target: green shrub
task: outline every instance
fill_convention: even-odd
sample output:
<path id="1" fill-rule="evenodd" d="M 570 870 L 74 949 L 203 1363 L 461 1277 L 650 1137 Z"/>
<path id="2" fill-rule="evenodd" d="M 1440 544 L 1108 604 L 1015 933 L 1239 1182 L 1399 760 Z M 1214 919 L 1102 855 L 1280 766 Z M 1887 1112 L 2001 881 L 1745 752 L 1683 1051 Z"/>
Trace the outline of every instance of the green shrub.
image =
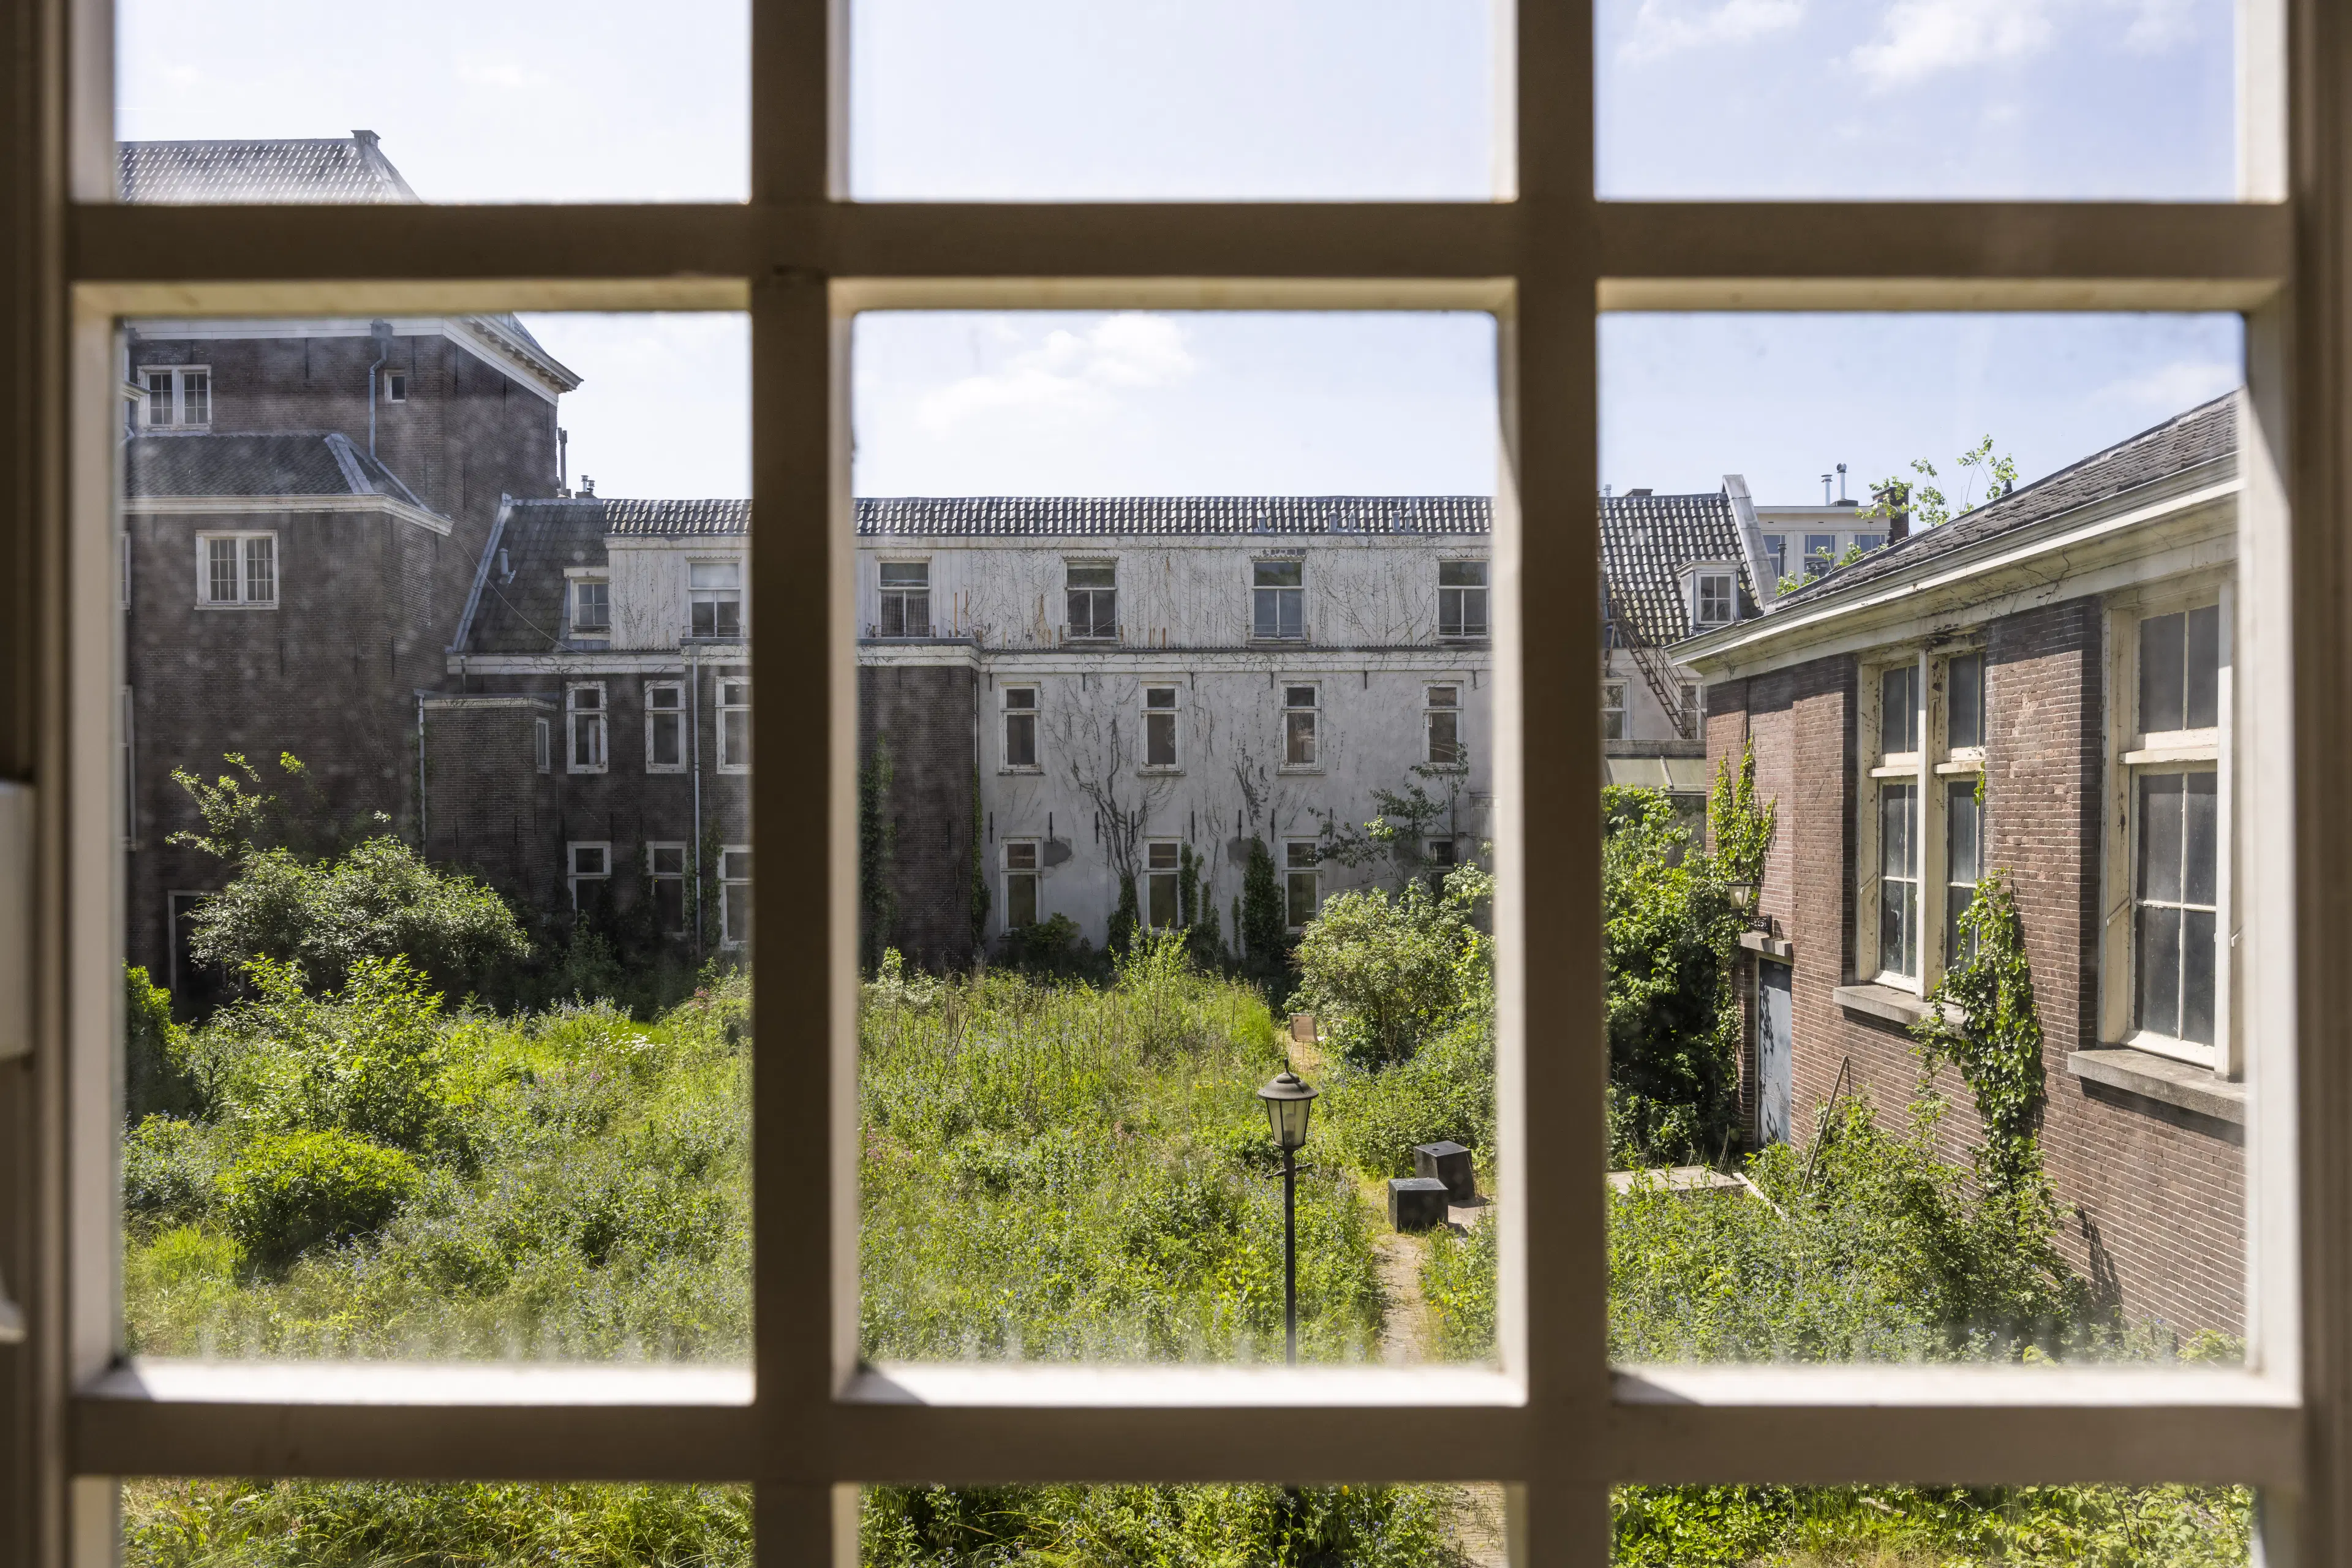
<path id="1" fill-rule="evenodd" d="M 1490 1218 L 1471 1227 L 1466 1237 L 1443 1226 L 1427 1234 L 1419 1281 L 1432 1318 L 1432 1353 L 1441 1361 L 1473 1361 L 1488 1359 L 1496 1354 L 1498 1226 Z"/>
<path id="2" fill-rule="evenodd" d="M 218 1139 L 212 1130 L 195 1123 L 152 1114 L 142 1119 L 125 1137 L 123 1145 L 122 1198 L 127 1222 L 139 1229 L 163 1229 L 198 1223 L 207 1215 L 215 1198 L 222 1161 Z"/>
<path id="3" fill-rule="evenodd" d="M 380 1229 L 417 1189 L 420 1173 L 406 1154 L 339 1131 L 320 1131 L 257 1137 L 219 1181 L 220 1202 L 228 1228 L 255 1260 L 268 1265 L 283 1264 L 314 1247 L 351 1239 Z"/>
<path id="4" fill-rule="evenodd" d="M 1412 1174 L 1414 1145 L 1449 1140 L 1472 1150 L 1483 1165 L 1490 1162 L 1495 1142 L 1496 1108 L 1491 1027 L 1479 1020 L 1466 1020 L 1454 1026 L 1408 1060 L 1382 1069 L 1345 1069 L 1331 1078 L 1317 1108 L 1318 1140 L 1358 1171 L 1375 1179 Z"/>
<path id="5" fill-rule="evenodd" d="M 152 1113 L 187 1117 L 202 1106 L 199 1088 L 190 1072 L 188 1030 L 173 1019 L 171 994 L 152 984 L 145 969 L 126 964 L 124 1030 L 125 1100 L 128 1115 L 134 1121 Z"/>
<path id="6" fill-rule="evenodd" d="M 1491 892 L 1491 877 L 1467 865 L 1449 875 L 1442 896 L 1434 895 L 1416 878 L 1393 895 L 1374 889 L 1339 894 L 1327 901 L 1303 932 L 1293 953 L 1301 979 L 1290 1007 L 1316 1013 L 1319 1036 L 1353 1066 L 1375 1068 L 1402 1061 L 1457 1017 L 1492 1014 L 1491 943 L 1473 924 L 1475 907 Z"/>

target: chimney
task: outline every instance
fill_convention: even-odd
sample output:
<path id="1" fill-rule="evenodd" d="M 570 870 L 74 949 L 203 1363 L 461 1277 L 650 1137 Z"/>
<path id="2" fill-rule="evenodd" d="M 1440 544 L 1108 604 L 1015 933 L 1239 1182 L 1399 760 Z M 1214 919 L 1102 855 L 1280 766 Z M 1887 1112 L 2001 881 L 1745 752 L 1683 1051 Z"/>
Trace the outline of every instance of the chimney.
<path id="1" fill-rule="evenodd" d="M 568 497 L 568 430 L 559 426 L 557 430 L 559 464 L 558 472 L 558 497 Z"/>
<path id="2" fill-rule="evenodd" d="M 583 474 L 581 489 L 581 495 L 585 498 L 593 499 L 595 495 L 593 478 Z"/>
<path id="3" fill-rule="evenodd" d="M 1872 493 L 1873 504 L 1882 509 L 1888 519 L 1890 542 L 1906 538 L 1909 526 L 1908 497 L 1910 485 L 1899 479 L 1874 489 Z"/>

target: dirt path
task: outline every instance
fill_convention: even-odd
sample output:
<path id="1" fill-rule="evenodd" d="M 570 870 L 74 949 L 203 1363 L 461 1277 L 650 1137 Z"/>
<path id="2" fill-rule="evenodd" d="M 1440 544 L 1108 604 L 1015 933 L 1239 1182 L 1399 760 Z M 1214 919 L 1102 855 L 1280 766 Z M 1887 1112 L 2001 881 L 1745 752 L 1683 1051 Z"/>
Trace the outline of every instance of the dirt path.
<path id="1" fill-rule="evenodd" d="M 1429 1311 L 1421 1289 L 1419 1276 L 1423 1255 L 1422 1244 L 1415 1236 L 1391 1233 L 1381 1237 L 1375 1247 L 1379 1276 L 1387 1301 L 1380 1347 L 1381 1363 L 1393 1366 L 1416 1364 L 1426 1361 L 1430 1331 Z"/>

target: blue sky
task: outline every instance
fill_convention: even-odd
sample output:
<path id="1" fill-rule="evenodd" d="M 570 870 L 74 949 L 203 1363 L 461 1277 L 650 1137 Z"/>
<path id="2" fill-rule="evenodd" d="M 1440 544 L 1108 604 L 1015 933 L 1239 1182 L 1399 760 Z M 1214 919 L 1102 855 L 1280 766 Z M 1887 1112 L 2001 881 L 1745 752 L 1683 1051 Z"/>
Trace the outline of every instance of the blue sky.
<path id="1" fill-rule="evenodd" d="M 1493 0 L 857 0 L 853 8 L 852 180 L 870 197 L 1486 197 L 1496 188 Z M 1601 188 L 1610 195 L 2126 195 L 2227 198 L 2234 163 L 2231 0 L 1601 0 L 1597 41 Z M 858 487 L 864 491 L 1486 490 L 1494 478 L 1493 331 L 1478 317 L 958 316 L 868 318 L 857 332 Z M 119 13 L 120 132 L 127 137 L 328 136 L 364 125 L 428 200 L 737 199 L 746 182 L 742 0 L 665 0 L 658 28 L 612 0 L 411 0 L 392 13 L 294 0 L 124 0 Z M 1603 479 L 1620 487 L 1708 488 L 1734 469 L 1770 499 L 1804 499 L 1835 461 L 1874 478 L 1923 453 L 1941 460 L 1990 432 L 2040 474 L 2235 382 L 2237 326 L 2224 318 L 1612 318 L 1603 325 Z M 587 382 L 564 403 L 575 463 L 604 493 L 740 494 L 748 484 L 747 333 L 740 318 L 533 317 L 533 327 Z"/>

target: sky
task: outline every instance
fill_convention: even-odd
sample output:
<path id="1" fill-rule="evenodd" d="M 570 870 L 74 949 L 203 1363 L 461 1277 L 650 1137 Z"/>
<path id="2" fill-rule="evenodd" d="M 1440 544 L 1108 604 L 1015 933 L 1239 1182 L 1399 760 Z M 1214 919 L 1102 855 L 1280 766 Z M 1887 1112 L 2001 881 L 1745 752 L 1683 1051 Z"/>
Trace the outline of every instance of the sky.
<path id="1" fill-rule="evenodd" d="M 1509 182 L 1496 133 L 1496 0 L 853 0 L 852 190 L 869 198 L 1489 198 Z M 1600 187 L 1607 196 L 2095 195 L 2229 198 L 2235 167 L 2231 0 L 1600 0 L 1596 43 Z M 866 318 L 856 334 L 856 485 L 861 493 L 1490 490 L 1495 472 L 1494 331 L 1484 319 L 1131 314 Z M 736 200 L 747 184 L 742 0 L 665 0 L 658 28 L 616 0 L 410 0 L 392 13 L 303 0 L 123 0 L 118 14 L 119 130 L 124 137 L 338 136 L 364 126 L 427 200 Z M 2235 383 L 2238 329 L 2227 318 L 1610 317 L 1602 331 L 1602 479 L 1619 488 L 1707 489 L 1738 470 L 1763 499 L 1805 500 L 1836 461 L 1872 478 L 1994 435 L 2031 478 Z M 740 495 L 748 487 L 748 332 L 740 318 L 531 317 L 533 331 L 585 380 L 562 405 L 575 468 L 606 494 Z"/>

